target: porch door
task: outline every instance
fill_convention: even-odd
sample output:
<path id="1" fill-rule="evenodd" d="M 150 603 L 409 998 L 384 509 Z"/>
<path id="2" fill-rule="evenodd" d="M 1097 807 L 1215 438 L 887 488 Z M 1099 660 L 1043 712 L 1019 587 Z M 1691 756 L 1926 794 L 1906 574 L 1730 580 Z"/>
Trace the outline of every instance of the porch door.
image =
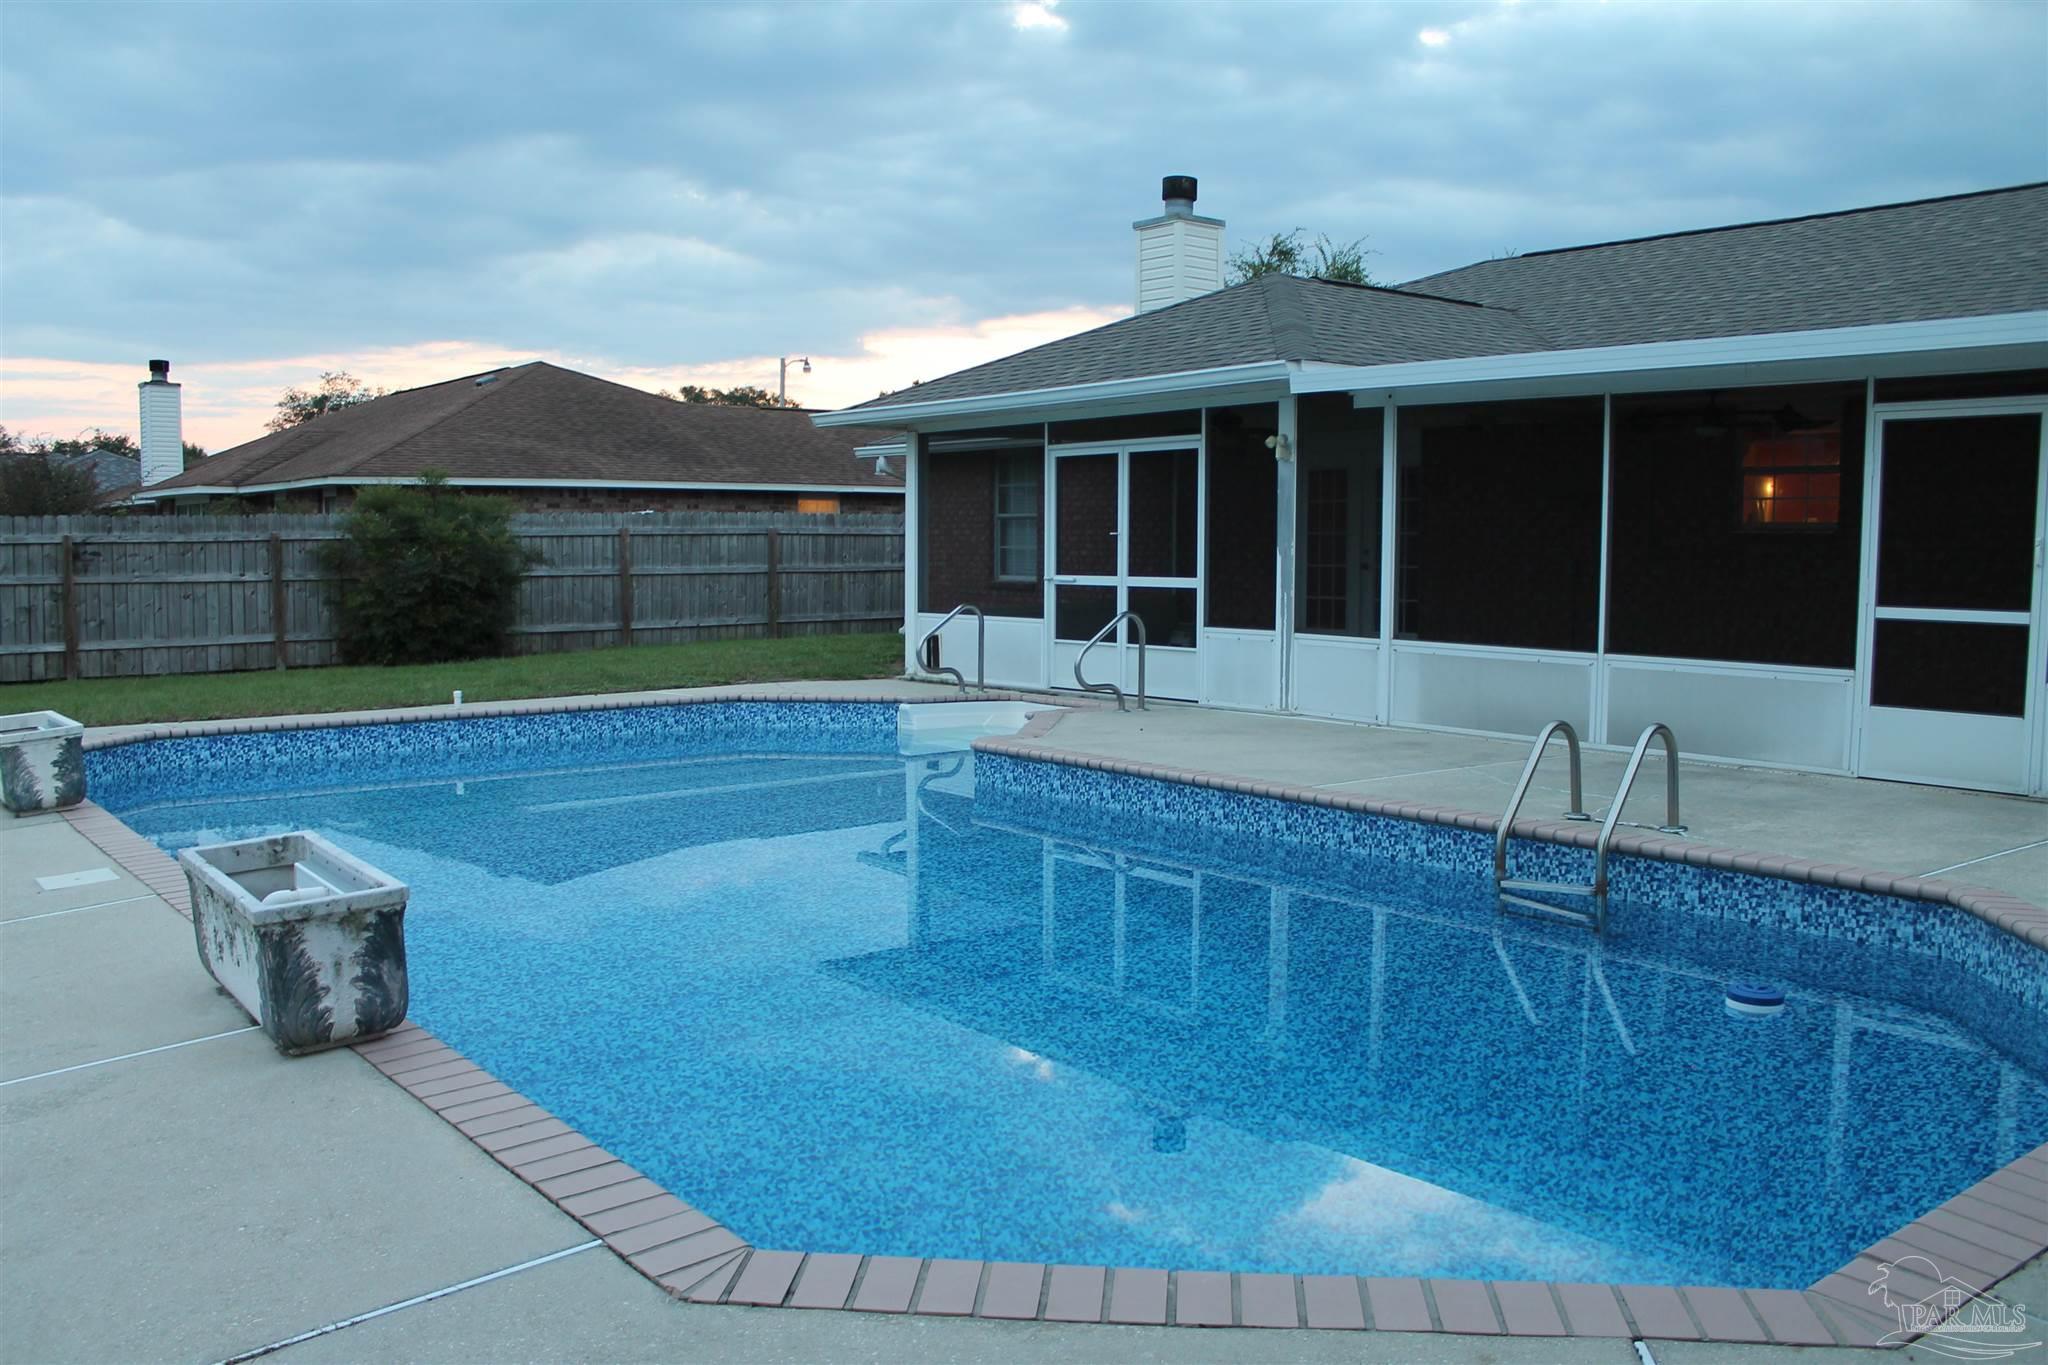
<path id="1" fill-rule="evenodd" d="M 1201 554 L 1200 531 L 1201 462 L 1197 446 L 1162 443 L 1054 453 L 1050 582 L 1051 686 L 1074 687 L 1074 665 L 1087 641 L 1111 619 L 1127 609 L 1144 620 L 1147 636 L 1147 690 L 1153 696 L 1193 700 L 1199 695 L 1198 635 Z M 1129 692 L 1137 686 L 1137 632 L 1126 622 L 1088 655 L 1084 673 L 1089 682 L 1115 681 Z"/>
<path id="2" fill-rule="evenodd" d="M 1869 650 L 1858 771 L 1867 776 L 2009 792 L 2037 791 L 2043 786 L 2040 728 L 2045 697 L 2042 604 L 2044 426 L 2048 426 L 2048 404 L 1994 402 L 1932 406 L 1880 414 L 1865 584 Z"/>
<path id="3" fill-rule="evenodd" d="M 1377 517 L 1378 463 L 1362 464 L 1347 451 L 1301 456 L 1297 542 L 1300 563 L 1296 629 L 1314 634 L 1364 635 L 1377 612 L 1377 578 L 1372 555 L 1378 539 L 1378 526 L 1367 521 Z M 1362 486 L 1367 477 L 1373 481 L 1370 488 Z"/>

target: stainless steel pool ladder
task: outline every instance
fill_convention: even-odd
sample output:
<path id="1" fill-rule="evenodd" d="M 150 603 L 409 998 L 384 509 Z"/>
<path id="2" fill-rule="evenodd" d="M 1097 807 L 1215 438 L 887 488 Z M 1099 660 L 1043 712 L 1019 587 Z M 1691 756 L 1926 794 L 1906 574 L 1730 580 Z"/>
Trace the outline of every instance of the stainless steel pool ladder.
<path id="1" fill-rule="evenodd" d="M 1088 683 L 1083 676 L 1083 666 L 1088 653 L 1114 631 L 1120 623 L 1127 619 L 1136 627 L 1138 651 L 1137 696 L 1139 710 L 1146 710 L 1146 666 L 1147 632 L 1143 619 L 1132 610 L 1125 610 L 1113 617 L 1084 645 L 1075 661 L 1074 675 L 1077 686 L 1087 692 L 1112 694 L 1116 697 L 1119 711 L 1127 711 L 1124 691 L 1116 682 Z"/>
<path id="2" fill-rule="evenodd" d="M 970 604 L 961 604 L 952 609 L 942 620 L 919 639 L 911 652 L 922 667 L 925 646 L 954 619 L 964 614 L 972 614 L 977 620 L 977 660 L 976 689 L 985 691 L 985 654 L 986 618 L 979 608 Z M 960 688 L 963 694 L 967 691 L 967 684 L 959 669 L 948 666 L 935 666 L 927 671 L 942 677 L 950 677 Z"/>
<path id="3" fill-rule="evenodd" d="M 1581 749 L 1575 729 L 1566 721 L 1557 719 L 1541 730 L 1495 833 L 1494 878 L 1502 908 L 1530 910 L 1602 930 L 1606 921 L 1608 886 L 1607 864 L 1611 842 L 1617 826 L 1646 827 L 1619 819 L 1653 737 L 1662 740 L 1667 768 L 1666 824 L 1654 827 L 1666 834 L 1683 835 L 1687 828 L 1680 822 L 1678 749 L 1672 729 L 1660 721 L 1645 727 L 1633 749 L 1616 794 L 1605 815 L 1596 841 L 1594 878 L 1590 885 L 1515 879 L 1508 877 L 1508 846 L 1511 828 L 1551 738 L 1561 732 L 1568 745 L 1570 807 L 1564 814 L 1567 820 L 1588 821 L 1594 818 L 1583 809 Z M 1538 898 L 1553 895 L 1588 897 L 1594 904 L 1590 912 Z"/>

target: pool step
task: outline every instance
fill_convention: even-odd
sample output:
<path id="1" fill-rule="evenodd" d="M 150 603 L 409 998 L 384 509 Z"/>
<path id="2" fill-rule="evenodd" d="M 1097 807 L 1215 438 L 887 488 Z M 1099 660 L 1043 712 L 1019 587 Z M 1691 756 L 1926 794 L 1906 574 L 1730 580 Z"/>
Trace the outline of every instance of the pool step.
<path id="1" fill-rule="evenodd" d="M 1606 905 L 1605 897 L 1595 895 L 1592 886 L 1525 880 L 1504 880 L 1497 886 L 1499 908 L 1508 913 L 1535 913 L 1538 917 L 1579 925 L 1599 931 L 1604 928 Z M 1567 895 L 1591 900 L 1591 908 L 1584 909 L 1537 898 L 1545 895 Z"/>

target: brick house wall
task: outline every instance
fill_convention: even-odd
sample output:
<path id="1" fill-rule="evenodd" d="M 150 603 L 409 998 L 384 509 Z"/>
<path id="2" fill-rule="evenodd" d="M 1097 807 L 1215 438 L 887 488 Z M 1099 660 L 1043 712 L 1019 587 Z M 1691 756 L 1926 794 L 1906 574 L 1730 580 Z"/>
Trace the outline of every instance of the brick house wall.
<path id="1" fill-rule="evenodd" d="M 1207 625 L 1218 628 L 1270 630 L 1274 627 L 1274 572 L 1277 532 L 1277 478 L 1274 454 L 1264 442 L 1277 431 L 1277 406 L 1266 404 L 1212 411 L 1208 447 L 1209 469 L 1206 605 Z"/>
<path id="2" fill-rule="evenodd" d="M 950 452 L 926 457 L 920 472 L 922 524 L 920 609 L 942 612 L 962 603 L 972 603 L 991 615 L 1031 618 L 1043 617 L 1043 590 L 1041 582 L 998 581 L 995 562 L 995 481 L 1006 452 Z M 1038 510 L 1043 531 L 1043 482 L 1041 477 Z M 1035 458 L 1040 453 L 1034 449 L 1025 453 Z"/>

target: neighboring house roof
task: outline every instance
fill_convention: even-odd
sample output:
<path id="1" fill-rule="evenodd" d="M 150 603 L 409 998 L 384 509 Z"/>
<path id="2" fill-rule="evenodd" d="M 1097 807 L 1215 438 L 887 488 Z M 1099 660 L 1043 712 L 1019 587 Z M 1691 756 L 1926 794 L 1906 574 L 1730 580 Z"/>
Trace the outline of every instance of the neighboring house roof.
<path id="1" fill-rule="evenodd" d="M 2048 183 L 1957 196 L 1499 258 L 1385 289 L 1273 275 L 1136 316 L 859 404 L 848 412 L 1281 361 L 1377 365 L 2048 310 Z"/>
<path id="2" fill-rule="evenodd" d="M 411 479 L 428 469 L 444 470 L 455 482 L 783 487 L 900 492 L 903 481 L 853 457 L 854 448 L 900 439 L 899 432 L 878 428 L 818 429 L 805 411 L 685 403 L 539 361 L 400 392 L 344 409 L 216 454 L 185 473 L 144 489 L 143 497 L 192 489 L 333 485 Z"/>
<path id="3" fill-rule="evenodd" d="M 85 469 L 91 474 L 96 488 L 104 495 L 135 487 L 141 483 L 141 458 L 105 449 L 95 449 L 67 459 L 66 466 Z"/>

